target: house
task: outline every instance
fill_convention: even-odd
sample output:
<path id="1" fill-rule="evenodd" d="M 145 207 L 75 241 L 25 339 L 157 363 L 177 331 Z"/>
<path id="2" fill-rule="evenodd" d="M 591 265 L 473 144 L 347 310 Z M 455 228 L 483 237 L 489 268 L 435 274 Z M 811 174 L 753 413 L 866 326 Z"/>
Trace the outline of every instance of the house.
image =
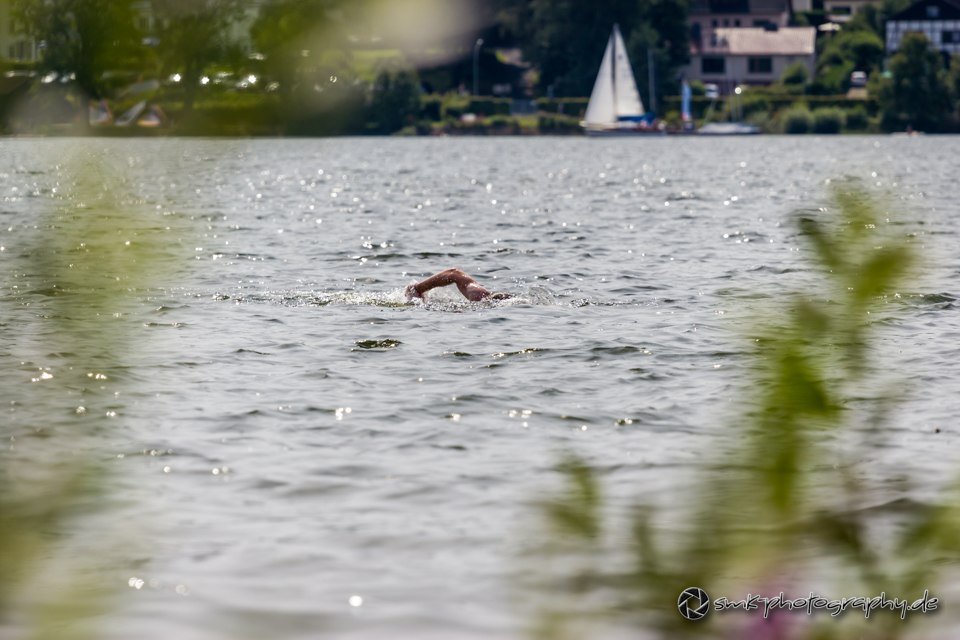
<path id="1" fill-rule="evenodd" d="M 870 5 L 876 6 L 880 4 L 880 0 L 823 0 L 824 11 L 829 21 L 841 24 L 848 21 L 865 6 Z"/>
<path id="2" fill-rule="evenodd" d="M 22 33 L 12 15 L 12 0 L 0 0 L 0 59 L 19 62 L 33 62 L 38 58 L 39 50 L 33 39 Z"/>
<path id="3" fill-rule="evenodd" d="M 739 84 L 771 84 L 780 78 L 785 69 L 796 62 L 802 62 L 812 77 L 814 69 L 816 29 L 812 27 L 778 27 L 716 28 L 712 38 L 691 50 L 691 61 L 686 70 L 686 78 L 718 85 L 722 93 L 728 94 Z"/>
<path id="4" fill-rule="evenodd" d="M 226 39 L 238 46 L 240 50 L 249 53 L 254 49 L 251 37 L 251 27 L 259 16 L 264 0 L 244 0 L 241 4 L 241 13 L 238 19 L 231 23 Z M 156 35 L 161 27 L 160 20 L 155 14 L 151 0 L 140 0 L 133 4 L 134 12 L 134 20 L 138 29 L 145 38 L 145 43 L 153 45 L 157 43 Z M 185 5 L 189 10 L 190 4 Z"/>
<path id="5" fill-rule="evenodd" d="M 13 0 L 0 0 L 0 59 L 19 62 L 35 62 L 40 58 L 41 48 L 33 39 L 22 32 L 13 18 L 12 12 Z M 254 48 L 250 36 L 250 28 L 258 16 L 264 0 L 246 0 L 243 4 L 243 13 L 240 19 L 233 23 L 228 37 L 248 53 Z M 132 4 L 134 25 L 145 37 L 145 44 L 157 44 L 153 36 L 159 27 L 158 21 L 154 14 L 151 0 L 140 0 Z"/>
<path id="6" fill-rule="evenodd" d="M 778 27 L 787 27 L 792 9 L 788 0 L 691 0 L 689 16 L 691 43 L 694 49 L 714 43 L 716 39 L 716 30 L 721 28 Z"/>
<path id="7" fill-rule="evenodd" d="M 960 53 L 960 0 L 920 0 L 906 9 L 890 17 L 886 24 L 886 50 L 889 56 L 898 49 L 904 35 L 913 32 L 924 34 L 932 44 L 946 56 Z"/>

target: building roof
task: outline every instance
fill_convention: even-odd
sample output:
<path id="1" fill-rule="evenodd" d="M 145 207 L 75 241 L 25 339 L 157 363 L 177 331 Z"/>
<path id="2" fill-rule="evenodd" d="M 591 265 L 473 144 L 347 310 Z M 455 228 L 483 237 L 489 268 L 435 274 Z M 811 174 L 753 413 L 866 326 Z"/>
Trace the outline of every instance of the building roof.
<path id="1" fill-rule="evenodd" d="M 916 2 L 904 10 L 888 18 L 888 21 L 902 21 L 907 20 L 916 21 L 939 20 L 956 20 L 960 19 L 960 0 L 921 0 Z M 935 17 L 931 17 L 928 12 L 928 7 L 938 7 L 938 15 Z"/>
<path id="2" fill-rule="evenodd" d="M 691 15 L 732 14 L 768 14 L 789 13 L 790 7 L 788 0 L 691 0 L 689 10 Z"/>
<path id="3" fill-rule="evenodd" d="M 815 50 L 816 29 L 812 27 L 786 27 L 775 30 L 769 30 L 762 28 L 718 28 L 714 30 L 716 37 L 716 46 L 704 41 L 700 52 L 707 54 L 711 53 L 733 55 L 813 55 Z"/>

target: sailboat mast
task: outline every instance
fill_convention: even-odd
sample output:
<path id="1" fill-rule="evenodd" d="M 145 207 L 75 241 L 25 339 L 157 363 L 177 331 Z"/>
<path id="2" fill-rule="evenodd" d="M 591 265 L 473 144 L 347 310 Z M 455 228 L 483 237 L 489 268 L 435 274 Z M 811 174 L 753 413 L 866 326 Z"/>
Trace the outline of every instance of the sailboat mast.
<path id="1" fill-rule="evenodd" d="M 655 72 L 653 47 L 648 45 L 647 51 L 648 69 L 648 85 L 649 107 L 652 113 L 656 113 L 656 99 L 655 76 Z"/>
<path id="2" fill-rule="evenodd" d="M 611 36 L 610 40 L 612 53 L 610 70 L 611 76 L 614 111 L 614 121 L 619 122 L 619 114 L 617 111 L 618 100 L 617 99 L 617 52 L 616 48 L 617 44 L 617 35 L 619 32 L 619 26 L 615 23 L 614 28 L 614 32 Z"/>

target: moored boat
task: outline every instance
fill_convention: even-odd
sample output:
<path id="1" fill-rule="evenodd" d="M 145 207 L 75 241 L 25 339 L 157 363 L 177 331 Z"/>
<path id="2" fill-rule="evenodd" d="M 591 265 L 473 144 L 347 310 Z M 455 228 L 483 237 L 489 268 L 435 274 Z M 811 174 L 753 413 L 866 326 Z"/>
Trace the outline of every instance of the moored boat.
<path id="1" fill-rule="evenodd" d="M 623 40 L 618 26 L 614 24 L 588 104 L 584 119 L 581 124 L 587 134 L 593 136 L 650 135 L 663 135 L 665 130 L 652 114 L 646 112 L 643 106 Z"/>

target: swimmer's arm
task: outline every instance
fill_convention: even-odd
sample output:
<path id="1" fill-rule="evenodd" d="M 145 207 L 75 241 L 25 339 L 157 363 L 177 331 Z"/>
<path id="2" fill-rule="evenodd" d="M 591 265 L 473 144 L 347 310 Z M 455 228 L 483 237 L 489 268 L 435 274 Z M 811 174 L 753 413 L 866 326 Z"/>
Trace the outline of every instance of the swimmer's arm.
<path id="1" fill-rule="evenodd" d="M 422 298 L 426 292 L 434 288 L 455 284 L 462 295 L 471 301 L 479 301 L 491 296 L 490 292 L 470 276 L 461 270 L 455 268 L 442 271 L 418 283 L 408 286 L 405 292 L 408 298 Z"/>

